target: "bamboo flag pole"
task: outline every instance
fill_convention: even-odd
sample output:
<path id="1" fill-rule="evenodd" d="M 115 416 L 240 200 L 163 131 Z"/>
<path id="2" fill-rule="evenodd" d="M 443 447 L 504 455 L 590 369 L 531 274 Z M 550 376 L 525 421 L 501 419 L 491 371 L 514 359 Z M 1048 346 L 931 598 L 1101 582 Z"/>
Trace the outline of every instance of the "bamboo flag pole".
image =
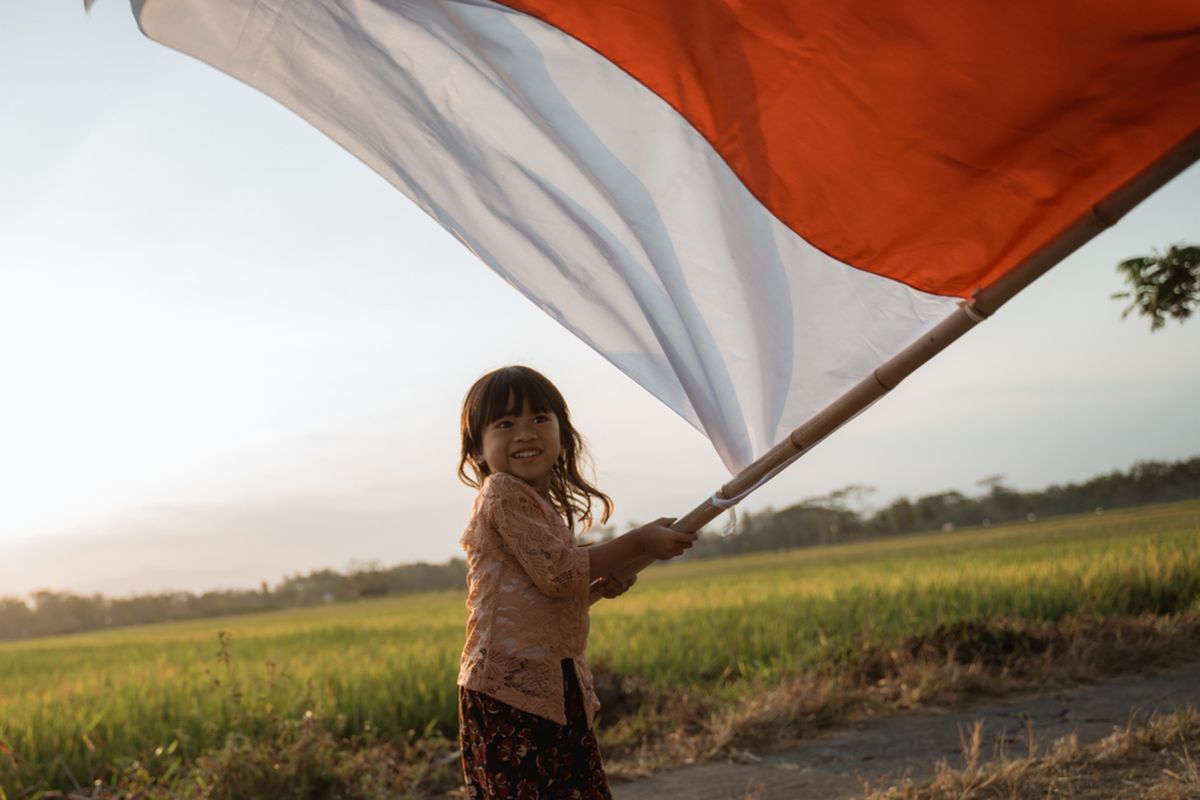
<path id="1" fill-rule="evenodd" d="M 882 365 L 867 377 L 722 486 L 719 491 L 674 523 L 675 530 L 695 532 L 798 458 L 897 385 L 903 379 L 996 310 L 1020 291 L 1094 236 L 1111 226 L 1126 213 L 1156 190 L 1200 158 L 1200 134 L 1199 130 L 1097 205 L 1088 214 L 994 284 L 983 289 L 927 334 Z"/>

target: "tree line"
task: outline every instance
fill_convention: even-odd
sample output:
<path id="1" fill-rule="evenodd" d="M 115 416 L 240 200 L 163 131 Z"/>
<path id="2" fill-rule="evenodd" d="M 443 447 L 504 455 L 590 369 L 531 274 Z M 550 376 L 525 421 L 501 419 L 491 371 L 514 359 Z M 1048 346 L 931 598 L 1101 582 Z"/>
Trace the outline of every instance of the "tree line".
<path id="1" fill-rule="evenodd" d="M 1154 503 L 1200 498 L 1200 456 L 1176 462 L 1142 461 L 1126 471 L 1115 471 L 1077 484 L 1053 485 L 1041 491 L 1021 492 L 1005 486 L 1004 476 L 994 475 L 979 481 L 975 497 L 953 490 L 910 499 L 902 496 L 879 510 L 865 511 L 872 488 L 857 484 L 781 509 L 742 514 L 736 537 L 705 533 L 685 557 L 695 559 L 758 551 L 779 550 L 915 532 L 975 526 Z M 0 640 L 56 635 L 127 626 L 249 613 L 443 589 L 463 589 L 467 565 L 456 557 L 442 564 L 419 563 L 385 567 L 375 562 L 352 564 L 345 574 L 328 568 L 290 576 L 272 588 L 265 582 L 257 589 L 231 589 L 201 593 L 167 592 L 118 598 L 41 590 L 26 598 L 0 597 Z M 590 538 L 594 541 L 615 535 L 615 528 L 597 528 Z"/>
<path id="2" fill-rule="evenodd" d="M 1141 461 L 1126 471 L 1116 471 L 1078 483 L 1055 484 L 1039 491 L 1021 492 L 1006 486 L 1003 475 L 989 476 L 976 483 L 980 490 L 974 497 L 958 491 L 947 491 L 911 499 L 901 496 L 887 506 L 869 513 L 856 509 L 873 490 L 870 486 L 853 485 L 784 509 L 745 514 L 740 518 L 737 536 L 704 535 L 685 557 L 700 558 L 757 551 L 786 549 L 933 530 L 948 530 L 1079 513 L 1101 513 L 1108 509 L 1200 498 L 1200 456 L 1178 461 Z"/>
<path id="3" fill-rule="evenodd" d="M 0 597 L 0 640 L 6 640 L 67 634 L 102 629 L 258 612 L 460 587 L 465 586 L 466 564 L 462 559 L 453 558 L 442 564 L 416 563 L 386 568 L 374 562 L 353 565 L 343 574 L 329 568 L 287 577 L 273 588 L 263 581 L 259 589 L 234 589 L 210 591 L 199 594 L 184 592 L 151 593 L 119 598 L 52 591 L 38 591 L 26 598 Z"/>

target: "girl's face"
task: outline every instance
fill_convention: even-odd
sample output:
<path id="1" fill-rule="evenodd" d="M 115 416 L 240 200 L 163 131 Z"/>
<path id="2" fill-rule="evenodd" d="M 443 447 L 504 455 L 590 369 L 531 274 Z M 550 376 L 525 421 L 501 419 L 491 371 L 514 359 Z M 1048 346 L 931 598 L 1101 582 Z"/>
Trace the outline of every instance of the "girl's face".
<path id="1" fill-rule="evenodd" d="M 478 459 L 486 464 L 491 473 L 504 472 L 522 479 L 544 495 L 548 493 L 553 468 L 561 453 L 561 439 L 559 421 L 552 411 L 533 411 L 527 401 L 521 410 L 498 418 L 485 427 L 482 437 L 482 450 Z"/>

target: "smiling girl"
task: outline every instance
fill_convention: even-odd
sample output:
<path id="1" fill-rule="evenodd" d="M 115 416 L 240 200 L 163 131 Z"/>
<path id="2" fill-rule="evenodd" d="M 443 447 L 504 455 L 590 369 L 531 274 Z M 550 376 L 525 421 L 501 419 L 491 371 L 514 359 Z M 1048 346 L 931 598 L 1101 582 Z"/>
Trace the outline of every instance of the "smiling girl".
<path id="1" fill-rule="evenodd" d="M 609 576 L 615 571 L 647 557 L 665 559 L 677 556 L 694 543 L 695 535 L 670 530 L 671 519 L 663 518 L 604 543 L 588 547 L 577 546 L 572 528 L 591 524 L 593 502 L 600 503 L 602 523 L 612 514 L 612 500 L 582 477 L 583 440 L 572 425 L 564 399 L 550 381 L 530 367 L 509 366 L 484 375 L 469 389 L 462 409 L 460 479 L 479 491 L 462 540 L 468 563 L 467 634 L 458 677 L 462 764 L 470 798 L 612 798 L 591 723 L 599 707 L 585 655 L 591 603 L 623 593 L 633 584 Z"/>

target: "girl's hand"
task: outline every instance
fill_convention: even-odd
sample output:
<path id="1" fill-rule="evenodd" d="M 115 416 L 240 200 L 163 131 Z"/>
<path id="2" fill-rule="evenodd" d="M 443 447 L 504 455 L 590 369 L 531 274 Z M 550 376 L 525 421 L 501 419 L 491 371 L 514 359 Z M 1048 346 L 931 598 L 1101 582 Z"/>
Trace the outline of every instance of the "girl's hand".
<path id="1" fill-rule="evenodd" d="M 661 518 L 631 532 L 638 542 L 639 548 L 644 555 L 663 560 L 676 557 L 693 545 L 696 539 L 696 534 L 676 531 L 668 527 L 676 521 L 672 518 Z"/>
<path id="2" fill-rule="evenodd" d="M 609 576 L 599 579 L 598 586 L 602 596 L 609 599 L 617 597 L 629 590 L 637 582 L 637 576 L 633 575 L 627 579 L 623 579 L 611 573 Z"/>

